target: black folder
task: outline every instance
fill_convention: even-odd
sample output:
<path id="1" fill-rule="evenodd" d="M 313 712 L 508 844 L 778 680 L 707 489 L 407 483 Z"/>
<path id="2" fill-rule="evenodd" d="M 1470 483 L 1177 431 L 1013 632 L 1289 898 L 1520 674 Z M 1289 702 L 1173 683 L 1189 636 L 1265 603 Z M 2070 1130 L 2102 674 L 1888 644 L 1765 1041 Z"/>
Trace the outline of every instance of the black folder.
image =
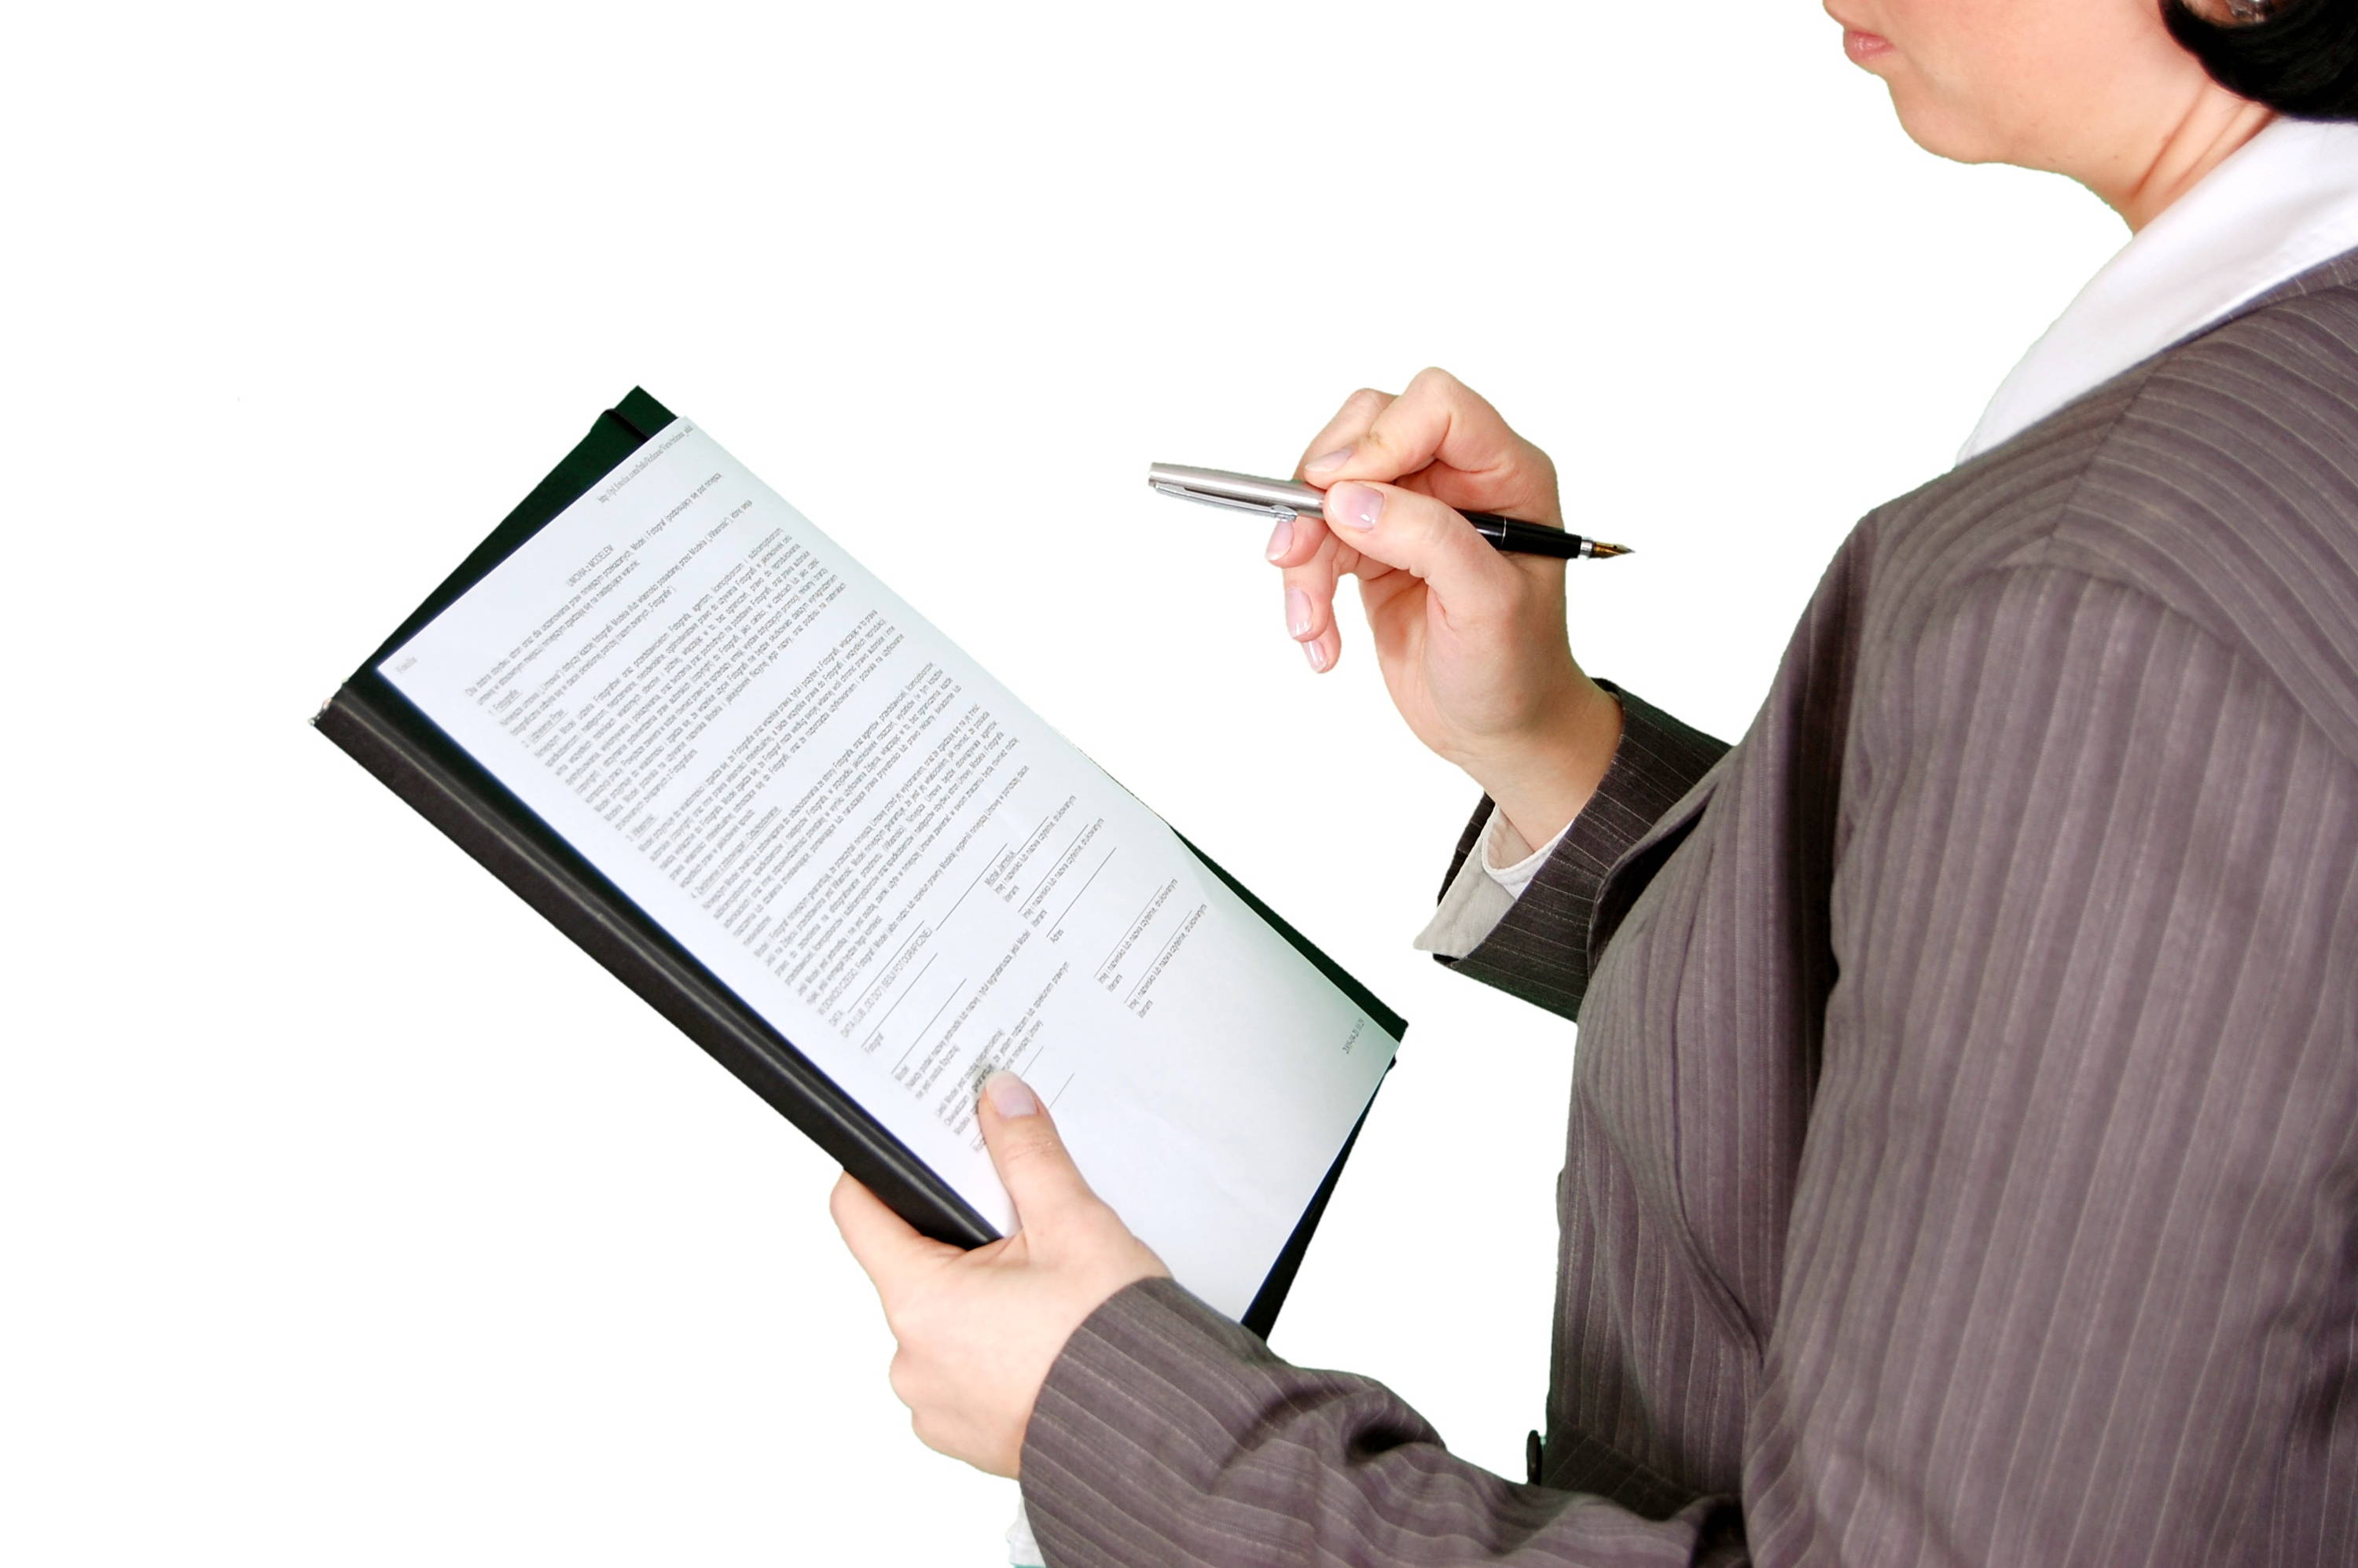
<path id="1" fill-rule="evenodd" d="M 935 1173 L 385 680 L 376 668 L 386 656 L 667 425 L 674 416 L 643 389 L 633 389 L 344 683 L 316 717 L 318 728 L 739 1078 L 921 1232 L 968 1248 L 997 1238 L 998 1231 Z M 1364 1111 L 1241 1321 L 1266 1337 L 1364 1120 Z M 1395 1040 L 1404 1036 L 1406 1022 L 1182 835 L 1182 843 Z"/>

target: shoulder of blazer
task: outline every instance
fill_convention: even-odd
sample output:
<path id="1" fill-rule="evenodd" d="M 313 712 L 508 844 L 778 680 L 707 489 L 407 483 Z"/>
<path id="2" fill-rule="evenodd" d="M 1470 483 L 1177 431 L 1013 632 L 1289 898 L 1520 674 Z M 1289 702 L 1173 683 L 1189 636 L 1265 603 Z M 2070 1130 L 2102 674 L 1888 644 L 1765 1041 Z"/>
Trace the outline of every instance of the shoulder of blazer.
<path id="1" fill-rule="evenodd" d="M 2133 589 L 2191 622 L 2277 679 L 2342 752 L 2358 761 L 2358 252 L 2352 252 L 2268 291 L 2004 443 L 1871 514 L 1875 586 L 1867 639 L 1888 648 L 1910 643 L 1926 621 L 1989 572 L 2028 568 L 2065 569 Z"/>

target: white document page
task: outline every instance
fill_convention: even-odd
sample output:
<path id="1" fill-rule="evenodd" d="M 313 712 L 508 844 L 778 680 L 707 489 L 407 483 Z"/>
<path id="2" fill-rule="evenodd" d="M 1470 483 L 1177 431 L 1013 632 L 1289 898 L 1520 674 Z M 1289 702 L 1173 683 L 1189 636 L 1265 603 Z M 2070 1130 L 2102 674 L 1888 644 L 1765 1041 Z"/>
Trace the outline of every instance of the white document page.
<path id="1" fill-rule="evenodd" d="M 676 420 L 381 665 L 395 686 L 1004 1233 L 1016 1222 L 979 1135 L 972 1100 L 990 1069 L 1017 1070 L 1047 1100 L 1085 1176 L 1184 1284 L 1224 1313 L 1241 1316 L 1364 1108 L 1398 1043 L 1195 860 L 1172 831 L 817 529 L 687 422 Z"/>

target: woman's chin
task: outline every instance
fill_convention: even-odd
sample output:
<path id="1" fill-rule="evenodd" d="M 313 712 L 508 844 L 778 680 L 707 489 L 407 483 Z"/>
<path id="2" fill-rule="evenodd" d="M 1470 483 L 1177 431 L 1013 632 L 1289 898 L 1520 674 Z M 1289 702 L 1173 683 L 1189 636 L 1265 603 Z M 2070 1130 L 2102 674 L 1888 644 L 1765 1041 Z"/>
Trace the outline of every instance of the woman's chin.
<path id="1" fill-rule="evenodd" d="M 1969 165 L 2009 161 L 2005 152 L 1984 128 L 1961 123 L 1957 115 L 1925 109 L 1896 82 L 1889 89 L 1895 113 L 1905 134 L 1923 151 L 1950 161 Z"/>

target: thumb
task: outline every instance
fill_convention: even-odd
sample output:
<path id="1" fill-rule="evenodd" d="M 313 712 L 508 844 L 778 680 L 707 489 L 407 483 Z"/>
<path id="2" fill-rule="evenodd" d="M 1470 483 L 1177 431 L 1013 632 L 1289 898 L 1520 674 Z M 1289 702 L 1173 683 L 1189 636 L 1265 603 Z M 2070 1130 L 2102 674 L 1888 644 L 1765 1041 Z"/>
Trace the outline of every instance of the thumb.
<path id="1" fill-rule="evenodd" d="M 1015 1205 L 1019 1227 L 1032 1232 L 1053 1225 L 1082 1206 L 1098 1201 L 1070 1157 L 1046 1109 L 1031 1088 L 1014 1074 L 1001 1069 L 984 1079 L 977 1110 L 994 1167 Z"/>
<path id="2" fill-rule="evenodd" d="M 1335 483 L 1325 493 L 1323 511 L 1330 531 L 1340 543 L 1423 579 L 1453 621 L 1506 613 L 1521 584 L 1516 571 L 1463 515 L 1434 498 L 1392 485 L 1352 481 Z"/>

